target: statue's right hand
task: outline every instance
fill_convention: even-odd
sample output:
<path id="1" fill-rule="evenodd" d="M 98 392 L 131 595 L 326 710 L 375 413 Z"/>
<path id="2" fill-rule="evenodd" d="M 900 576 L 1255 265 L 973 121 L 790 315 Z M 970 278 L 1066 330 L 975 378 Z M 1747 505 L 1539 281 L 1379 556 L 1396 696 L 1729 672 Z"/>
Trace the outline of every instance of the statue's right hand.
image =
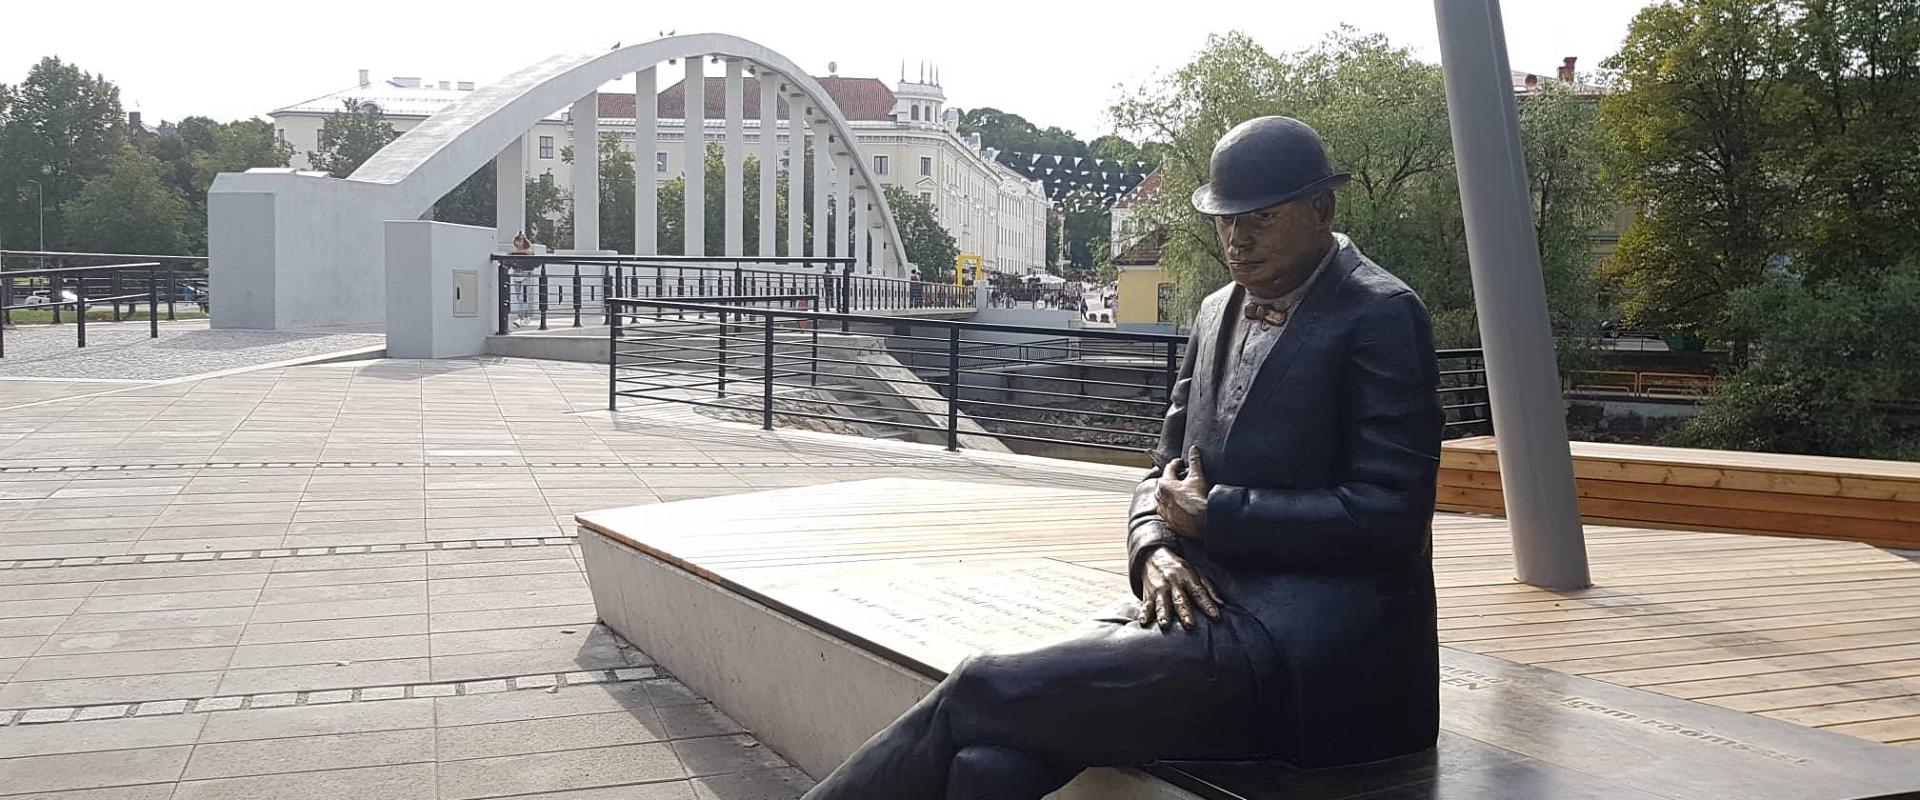
<path id="1" fill-rule="evenodd" d="M 1136 622 L 1144 627 L 1156 624 L 1163 630 L 1169 630 L 1176 617 L 1184 629 L 1192 630 L 1197 622 L 1192 609 L 1196 603 L 1209 619 L 1218 620 L 1222 603 L 1210 582 L 1196 572 L 1181 558 L 1166 547 L 1156 547 L 1151 552 L 1145 566 L 1141 607 Z"/>

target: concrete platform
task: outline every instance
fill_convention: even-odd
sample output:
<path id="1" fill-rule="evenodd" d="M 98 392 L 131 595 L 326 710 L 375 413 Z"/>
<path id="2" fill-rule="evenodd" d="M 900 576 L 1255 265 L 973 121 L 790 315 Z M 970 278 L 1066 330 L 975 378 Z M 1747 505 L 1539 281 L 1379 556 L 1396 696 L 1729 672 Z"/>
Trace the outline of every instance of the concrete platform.
<path id="1" fill-rule="evenodd" d="M 878 480 L 581 514 L 581 545 L 599 617 L 802 769 L 819 776 L 914 701 L 967 653 L 1071 631 L 1125 595 L 1125 578 L 1113 570 L 1125 497 L 1117 493 L 999 486 L 990 504 L 978 489 L 952 482 Z M 1443 738 L 1436 752 L 1363 767 L 1303 773 L 1278 764 L 1156 764 L 1141 770 L 1091 770 L 1059 798 L 1263 797 L 1356 798 L 1459 796 L 1655 798 L 1854 798 L 1920 796 L 1920 758 L 1915 751 L 1448 647 L 1443 649 Z"/>

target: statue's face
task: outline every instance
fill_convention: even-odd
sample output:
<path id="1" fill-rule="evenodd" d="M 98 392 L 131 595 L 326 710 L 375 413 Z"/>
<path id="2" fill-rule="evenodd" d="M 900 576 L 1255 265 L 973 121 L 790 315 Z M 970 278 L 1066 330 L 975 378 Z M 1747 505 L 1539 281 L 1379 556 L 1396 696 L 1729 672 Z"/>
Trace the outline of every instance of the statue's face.
<path id="1" fill-rule="evenodd" d="M 1243 214 L 1214 217 L 1215 225 L 1233 281 L 1258 297 L 1275 297 L 1296 287 L 1308 277 L 1330 247 L 1333 202 L 1330 194 L 1318 194 Z"/>

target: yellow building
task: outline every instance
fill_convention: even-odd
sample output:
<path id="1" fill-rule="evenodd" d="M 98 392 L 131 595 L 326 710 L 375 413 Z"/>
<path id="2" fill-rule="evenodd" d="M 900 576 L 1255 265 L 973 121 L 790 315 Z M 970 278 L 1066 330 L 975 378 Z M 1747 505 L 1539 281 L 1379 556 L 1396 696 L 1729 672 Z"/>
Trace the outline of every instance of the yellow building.
<path id="1" fill-rule="evenodd" d="M 1172 319 L 1170 309 L 1175 286 L 1159 264 L 1164 235 L 1157 232 L 1141 237 L 1113 260 L 1117 275 L 1117 306 L 1114 319 L 1117 324 L 1177 324 L 1183 321 Z"/>

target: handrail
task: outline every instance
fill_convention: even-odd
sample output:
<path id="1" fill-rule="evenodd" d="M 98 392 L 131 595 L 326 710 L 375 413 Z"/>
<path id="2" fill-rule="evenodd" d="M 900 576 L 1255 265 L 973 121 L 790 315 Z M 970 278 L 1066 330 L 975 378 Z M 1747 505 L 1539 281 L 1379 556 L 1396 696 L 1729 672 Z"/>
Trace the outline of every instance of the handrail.
<path id="1" fill-rule="evenodd" d="M 98 257 L 159 259 L 170 260 L 207 261 L 209 256 L 146 254 L 73 252 L 69 251 L 38 251 L 0 250 L 0 255 L 27 256 Z"/>
<path id="2" fill-rule="evenodd" d="M 146 296 L 148 304 L 149 338 L 159 338 L 159 297 L 163 267 L 156 261 L 0 272 L 0 359 L 5 357 L 4 329 L 12 322 L 12 311 L 45 307 L 52 311 L 54 324 L 60 323 L 60 308 L 74 306 L 77 348 L 86 348 L 86 324 L 89 305 L 112 302 L 114 322 L 121 321 L 121 301 L 139 298 L 139 294 L 120 294 L 122 272 L 139 272 L 146 276 Z M 25 277 L 41 277 L 48 287 L 48 302 L 30 305 L 11 303 L 16 280 Z M 87 279 L 104 272 L 111 278 L 107 296 L 87 297 Z M 165 276 L 170 287 L 174 280 L 174 270 L 165 268 Z M 173 317 L 173 299 L 170 292 L 167 303 L 169 320 Z M 74 300 L 60 299 L 70 285 Z"/>
<path id="3" fill-rule="evenodd" d="M 783 294 L 700 298 L 609 298 L 608 409 L 617 411 L 621 397 L 757 414 L 762 428 L 771 430 L 777 420 L 830 422 L 856 431 L 878 429 L 952 450 L 976 436 L 1017 443 L 1062 444 L 1084 449 L 1140 453 L 1158 442 L 1161 416 L 1178 374 L 1186 337 L 1171 334 L 1093 329 L 1069 329 L 946 320 L 903 320 L 897 317 L 795 308 L 818 300 L 813 294 Z M 1446 436 L 1482 434 L 1490 424 L 1481 350 L 1436 350 L 1436 358 L 1468 362 L 1442 371 L 1436 393 Z M 866 371 L 871 360 L 844 352 L 873 346 L 821 337 L 824 324 L 835 322 L 879 343 L 879 350 L 893 353 L 916 378 L 889 378 Z M 1093 347 L 1126 345 L 1127 367 L 1108 367 L 1082 359 Z M 1020 367 L 1071 363 L 1087 369 L 1060 374 L 1025 373 Z M 1036 338 L 1027 342 L 994 342 L 977 334 L 1017 334 Z"/>

